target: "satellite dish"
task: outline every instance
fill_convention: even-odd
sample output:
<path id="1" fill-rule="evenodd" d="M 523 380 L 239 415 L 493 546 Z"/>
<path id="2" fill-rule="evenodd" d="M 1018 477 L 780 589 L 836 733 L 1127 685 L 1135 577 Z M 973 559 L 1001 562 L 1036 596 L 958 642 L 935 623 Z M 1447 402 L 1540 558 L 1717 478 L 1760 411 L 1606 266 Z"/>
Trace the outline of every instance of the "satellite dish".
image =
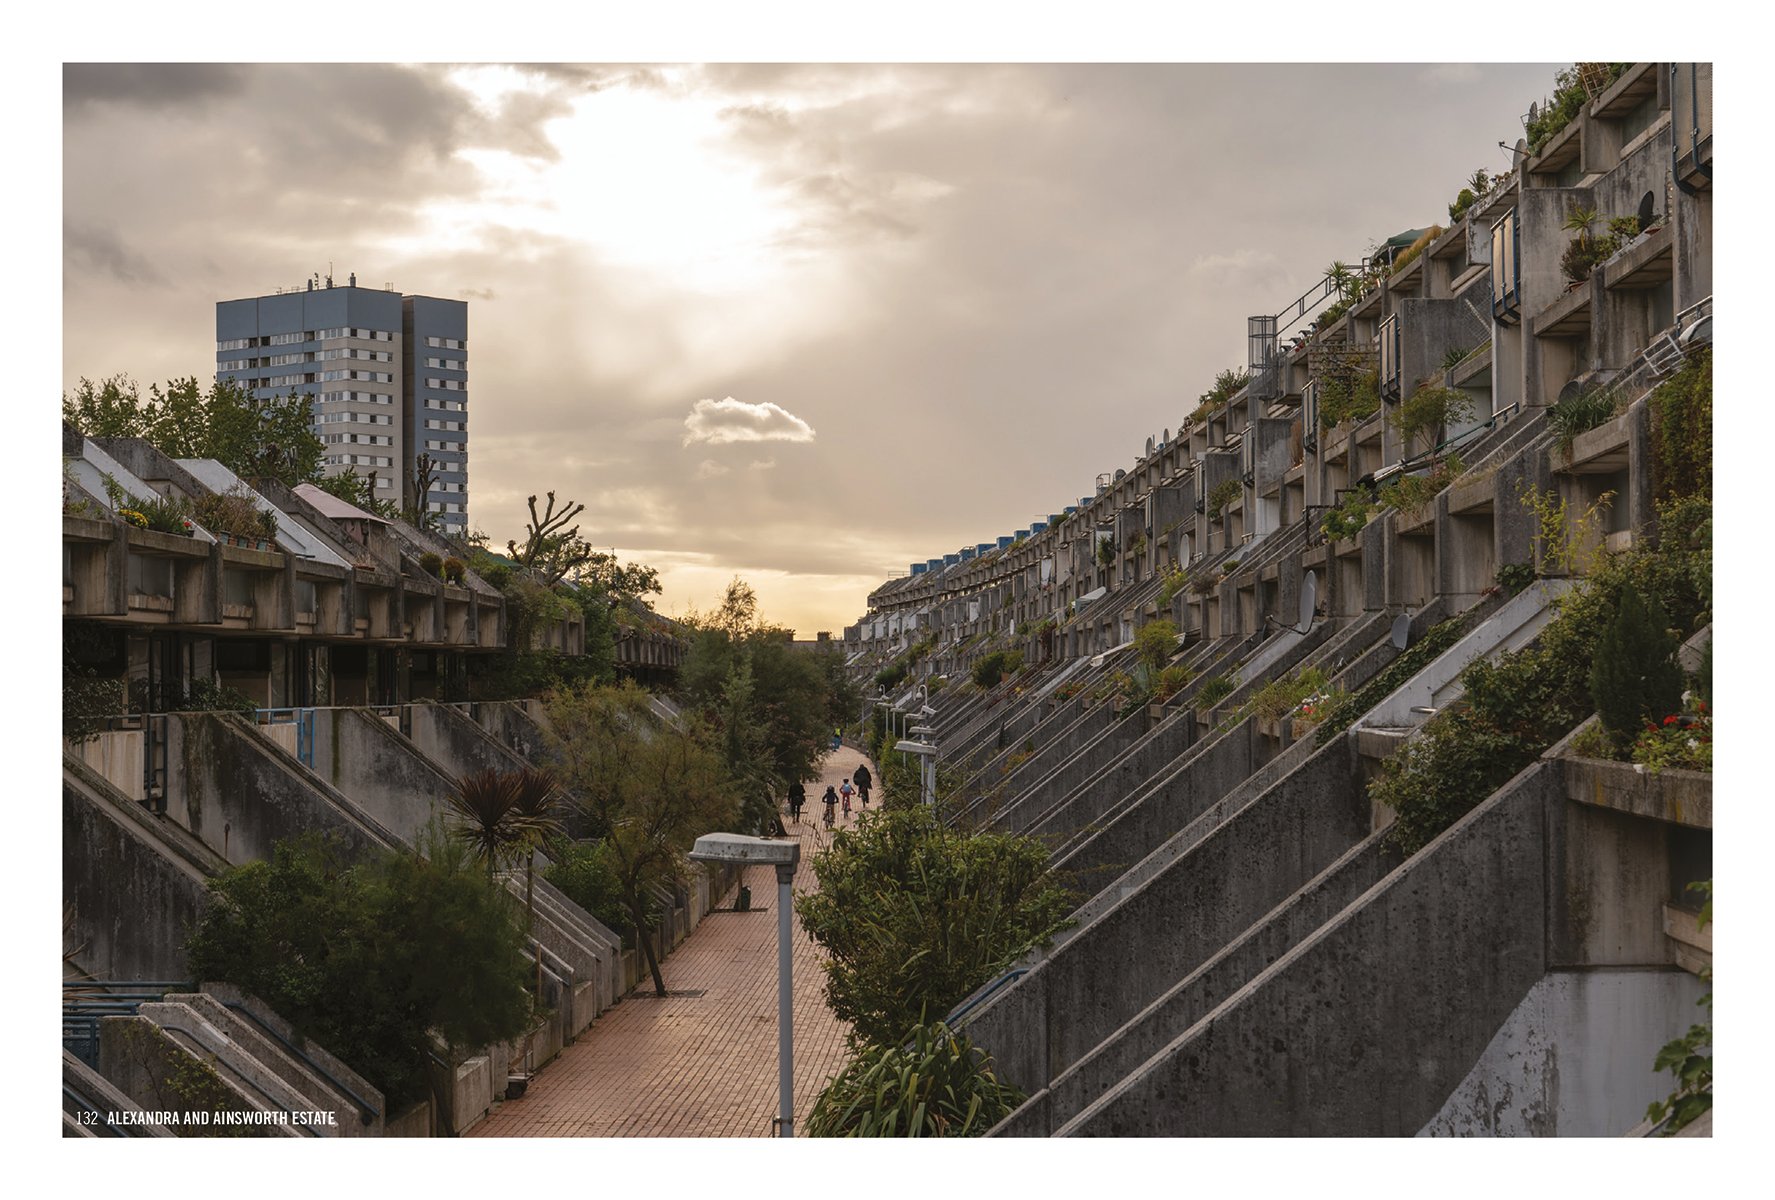
<path id="1" fill-rule="evenodd" d="M 1392 621 L 1390 641 L 1396 650 L 1403 650 L 1408 646 L 1411 622 L 1410 614 L 1401 614 Z"/>
<path id="2" fill-rule="evenodd" d="M 1536 120 L 1538 113 L 1537 103 L 1531 102 L 1527 115 L 1529 123 L 1533 123 Z"/>
<path id="3" fill-rule="evenodd" d="M 1166 427 L 1163 433 L 1163 440 L 1167 445 L 1171 440 L 1171 433 L 1168 427 Z"/>
<path id="4" fill-rule="evenodd" d="M 1298 625 L 1293 627 L 1284 626 L 1271 615 L 1265 614 L 1265 623 L 1276 625 L 1282 629 L 1304 635 L 1310 631 L 1317 608 L 1317 582 L 1316 573 L 1310 570 L 1305 573 L 1301 587 Z"/>
<path id="5" fill-rule="evenodd" d="M 1577 379 L 1573 379 L 1562 388 L 1556 399 L 1556 403 L 1562 403 L 1576 396 L 1584 389 Z"/>
<path id="6" fill-rule="evenodd" d="M 1155 439 L 1150 435 L 1145 442 L 1145 455 L 1149 456 L 1154 452 L 1155 446 Z"/>
<path id="7" fill-rule="evenodd" d="M 1117 468 L 1114 474 L 1114 481 L 1119 482 L 1125 477 L 1126 473 L 1125 469 Z"/>
<path id="8" fill-rule="evenodd" d="M 1651 225 L 1655 217 L 1655 200 L 1653 192 L 1647 191 L 1642 197 L 1637 210 L 1637 215 L 1639 226 L 1643 230 Z"/>
<path id="9" fill-rule="evenodd" d="M 1512 169 L 1524 159 L 1527 157 L 1527 152 L 1528 146 L 1526 138 L 1519 138 L 1513 150 Z"/>

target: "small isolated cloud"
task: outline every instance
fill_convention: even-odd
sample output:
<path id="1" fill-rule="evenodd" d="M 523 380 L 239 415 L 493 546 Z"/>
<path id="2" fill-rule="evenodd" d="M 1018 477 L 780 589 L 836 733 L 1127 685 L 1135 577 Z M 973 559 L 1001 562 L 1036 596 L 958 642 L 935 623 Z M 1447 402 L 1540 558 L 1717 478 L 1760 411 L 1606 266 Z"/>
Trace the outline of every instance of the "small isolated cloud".
<path id="1" fill-rule="evenodd" d="M 684 421 L 683 445 L 700 442 L 716 445 L 745 442 L 782 441 L 803 443 L 813 441 L 816 433 L 805 421 L 773 403 L 751 404 L 728 397 L 718 401 L 705 398 L 697 401 Z"/>
<path id="2" fill-rule="evenodd" d="M 698 466 L 696 474 L 699 479 L 708 479 L 718 477 L 729 473 L 730 468 L 711 459 L 705 459 Z"/>
<path id="3" fill-rule="evenodd" d="M 753 471 L 761 471 L 773 469 L 778 465 L 774 459 L 766 459 L 764 460 L 754 460 L 749 465 L 749 469 Z"/>

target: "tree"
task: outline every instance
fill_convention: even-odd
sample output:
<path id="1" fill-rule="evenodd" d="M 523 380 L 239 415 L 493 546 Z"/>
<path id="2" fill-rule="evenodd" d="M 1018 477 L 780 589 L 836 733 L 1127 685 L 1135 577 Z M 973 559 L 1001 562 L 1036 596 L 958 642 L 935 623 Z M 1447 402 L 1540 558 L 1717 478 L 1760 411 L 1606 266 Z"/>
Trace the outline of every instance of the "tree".
<path id="1" fill-rule="evenodd" d="M 664 980 L 646 931 L 649 926 L 647 896 L 651 888 L 678 880 L 695 837 L 730 825 L 736 815 L 730 781 L 720 759 L 695 730 L 666 727 L 654 718 L 647 694 L 632 685 L 609 687 L 584 685 L 556 689 L 545 698 L 549 747 L 559 781 L 581 808 L 614 860 L 617 879 L 659 995 L 665 995 Z"/>
<path id="2" fill-rule="evenodd" d="M 428 498 L 433 485 L 438 465 L 428 452 L 423 452 L 414 459 L 412 500 L 405 513 L 406 518 L 416 529 L 431 530 L 436 524 L 436 516 L 429 507 Z"/>
<path id="3" fill-rule="evenodd" d="M 401 512 L 394 501 L 377 497 L 375 491 L 378 475 L 373 469 L 363 476 L 349 467 L 339 474 L 324 476 L 317 481 L 317 486 L 331 495 L 364 511 L 389 520 L 399 517 Z"/>
<path id="4" fill-rule="evenodd" d="M 579 526 L 567 524 L 584 510 L 584 504 L 569 501 L 557 510 L 556 493 L 548 491 L 545 512 L 538 514 L 535 494 L 527 499 L 530 521 L 526 528 L 526 541 L 521 551 L 515 541 L 507 541 L 508 553 L 519 565 L 537 572 L 548 586 L 553 586 L 591 561 L 595 551 L 579 534 Z"/>
<path id="5" fill-rule="evenodd" d="M 1149 673 L 1156 675 L 1163 667 L 1176 650 L 1177 629 L 1175 623 L 1167 618 L 1159 618 L 1144 625 L 1136 632 L 1134 640 L 1137 658 Z"/>
<path id="6" fill-rule="evenodd" d="M 838 833 L 831 848 L 813 860 L 820 891 L 797 897 L 796 909 L 808 934 L 828 952 L 826 993 L 829 1006 L 866 1041 L 881 1045 L 899 1044 L 913 1027 L 941 1017 L 966 996 L 1060 929 L 1074 899 L 1046 871 L 1047 851 L 1035 840 L 1013 834 L 969 833 L 947 827 L 927 808 L 864 812 L 855 830 Z"/>
<path id="7" fill-rule="evenodd" d="M 1618 748 L 1629 747 L 1645 726 L 1682 710 L 1683 673 L 1675 658 L 1679 640 L 1667 630 L 1665 614 L 1655 598 L 1648 606 L 1632 583 L 1622 587 L 1615 612 L 1597 642 L 1589 673 L 1590 694 L 1604 729 Z"/>
<path id="8" fill-rule="evenodd" d="M 292 392 L 287 397 L 259 400 L 231 381 L 218 381 L 203 391 L 194 376 L 172 380 L 163 388 L 153 384 L 146 399 L 128 376 L 117 375 L 97 385 L 82 377 L 73 393 L 63 395 L 63 418 L 90 437 L 142 437 L 171 458 L 213 458 L 247 480 L 273 479 L 288 487 L 320 479 L 324 446 L 312 430 L 313 416 L 310 398 Z"/>
<path id="9" fill-rule="evenodd" d="M 763 831 L 777 812 L 775 796 L 791 783 L 809 778 L 828 748 L 831 728 L 850 720 L 850 712 L 837 715 L 827 669 L 816 658 L 793 647 L 790 631 L 759 620 L 755 591 L 737 576 L 728 586 L 721 606 L 713 613 L 686 618 L 694 633 L 678 679 L 687 701 L 714 728 L 728 768 L 741 788 L 743 828 Z"/>
<path id="10" fill-rule="evenodd" d="M 438 835 L 425 840 L 422 854 L 387 852 L 352 866 L 335 845 L 312 838 L 277 843 L 271 861 L 251 863 L 225 872 L 210 883 L 211 902 L 186 945 L 194 978 L 231 982 L 260 997 L 298 1030 L 354 1067 L 397 1104 L 425 1095 L 433 1034 L 454 1051 L 515 1037 L 531 1019 L 522 938 L 512 901 L 472 866 L 462 844 Z"/>

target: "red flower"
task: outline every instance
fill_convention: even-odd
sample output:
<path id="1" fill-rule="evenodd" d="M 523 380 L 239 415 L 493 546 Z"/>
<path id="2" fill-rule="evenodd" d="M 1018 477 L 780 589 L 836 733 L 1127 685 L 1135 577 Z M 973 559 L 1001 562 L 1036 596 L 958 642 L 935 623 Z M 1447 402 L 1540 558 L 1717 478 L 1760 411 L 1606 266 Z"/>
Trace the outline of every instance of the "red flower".
<path id="1" fill-rule="evenodd" d="M 1667 727 L 1677 722 L 1678 718 L 1675 714 L 1665 717 L 1663 724 L 1666 728 Z"/>

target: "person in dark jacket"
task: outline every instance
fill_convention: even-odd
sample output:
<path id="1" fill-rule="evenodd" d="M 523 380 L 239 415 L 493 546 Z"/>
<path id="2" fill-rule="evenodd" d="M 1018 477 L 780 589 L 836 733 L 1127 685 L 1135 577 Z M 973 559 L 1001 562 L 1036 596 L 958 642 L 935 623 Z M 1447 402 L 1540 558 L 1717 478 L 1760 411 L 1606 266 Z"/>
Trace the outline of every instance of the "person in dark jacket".
<path id="1" fill-rule="evenodd" d="M 872 784 L 872 775 L 866 764 L 860 764 L 852 778 L 858 790 L 860 806 L 866 807 L 869 801 L 869 795 Z"/>
<path id="2" fill-rule="evenodd" d="M 798 781 L 792 783 L 788 791 L 788 805 L 793 822 L 799 822 L 806 797 L 804 785 Z"/>
<path id="3" fill-rule="evenodd" d="M 824 807 L 824 824 L 829 828 L 834 825 L 836 807 L 838 803 L 838 795 L 835 786 L 828 785 L 822 799 Z"/>

